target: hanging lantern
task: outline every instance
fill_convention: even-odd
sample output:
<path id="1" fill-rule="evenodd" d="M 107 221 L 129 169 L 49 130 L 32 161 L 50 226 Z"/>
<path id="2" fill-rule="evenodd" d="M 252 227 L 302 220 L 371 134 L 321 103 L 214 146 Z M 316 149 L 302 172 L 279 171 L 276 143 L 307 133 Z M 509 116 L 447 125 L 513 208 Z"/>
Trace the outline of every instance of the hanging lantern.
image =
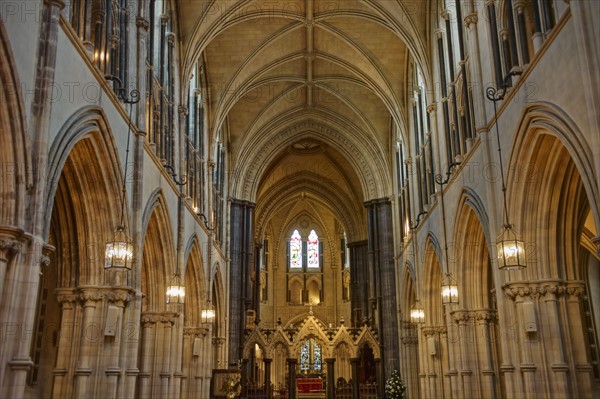
<path id="1" fill-rule="evenodd" d="M 511 225 L 508 224 L 504 226 L 503 231 L 497 239 L 497 247 L 498 267 L 502 270 L 518 270 L 526 267 L 526 263 L 524 246 L 524 242 L 518 239 L 517 236 L 512 229 Z"/>
<path id="2" fill-rule="evenodd" d="M 116 230 L 112 241 L 106 244 L 105 259 L 105 269 L 118 268 L 131 270 L 133 257 L 133 244 L 125 232 L 123 226 L 119 226 Z"/>
<path id="3" fill-rule="evenodd" d="M 419 301 L 417 300 L 411 309 L 410 316 L 412 324 L 413 323 L 420 324 L 424 323 L 424 318 L 425 316 L 424 311 L 420 306 Z"/>
<path id="4" fill-rule="evenodd" d="M 448 272 L 442 281 L 441 291 L 442 297 L 442 304 L 458 304 L 458 289 L 456 281 Z"/>
<path id="5" fill-rule="evenodd" d="M 214 321 L 215 317 L 215 312 L 214 308 L 209 301 L 201 312 L 201 320 L 203 324 L 212 325 Z"/>
<path id="6" fill-rule="evenodd" d="M 166 297 L 166 304 L 172 303 L 176 303 L 183 304 L 185 297 L 185 287 L 181 284 L 181 280 L 179 274 L 176 274 L 173 279 L 171 283 L 167 288 Z"/>

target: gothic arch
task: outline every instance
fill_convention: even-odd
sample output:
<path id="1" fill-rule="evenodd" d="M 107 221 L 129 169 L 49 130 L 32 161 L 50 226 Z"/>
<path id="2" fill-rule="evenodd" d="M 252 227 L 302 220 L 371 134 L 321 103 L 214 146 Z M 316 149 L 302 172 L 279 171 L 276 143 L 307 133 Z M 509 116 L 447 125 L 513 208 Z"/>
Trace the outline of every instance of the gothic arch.
<path id="1" fill-rule="evenodd" d="M 215 326 L 216 330 L 213 332 L 213 336 L 218 337 L 224 337 L 226 330 L 226 317 L 225 319 L 227 303 L 225 297 L 226 292 L 224 288 L 223 278 L 220 266 L 217 262 L 214 264 L 211 281 L 210 295 L 211 301 L 215 309 Z"/>
<path id="2" fill-rule="evenodd" d="M 375 359 L 381 359 L 380 347 L 371 330 L 367 328 L 364 328 L 362 333 L 359 336 L 356 342 L 354 356 L 355 357 L 360 357 L 360 352 L 362 348 L 366 346 L 373 350 L 373 354 Z"/>
<path id="3" fill-rule="evenodd" d="M 63 125 L 58 133 L 49 150 L 48 165 L 48 184 L 45 202 L 48 210 L 53 207 L 58 185 L 68 159 L 74 168 L 81 169 L 90 161 L 86 154 L 79 158 L 72 157 L 73 148 L 85 139 L 93 148 L 88 149 L 92 160 L 97 159 L 96 169 L 88 168 L 85 173 L 91 173 L 90 181 L 107 185 L 105 194 L 111 205 L 105 214 L 110 214 L 114 224 L 118 222 L 120 206 L 121 186 L 124 178 L 118 153 L 112 132 L 103 110 L 95 106 L 86 106 L 75 112 Z M 44 224 L 45 237 L 50 227 L 51 214 L 47 212 Z M 124 221 L 129 221 L 126 201 L 124 210 L 125 214 Z M 115 230 L 116 225 L 110 228 Z M 126 228 L 129 223 L 125 223 Z"/>
<path id="4" fill-rule="evenodd" d="M 184 326 L 199 326 L 201 323 L 201 317 L 200 313 L 204 308 L 207 298 L 207 292 L 204 269 L 202 259 L 202 253 L 196 236 L 194 235 L 188 244 L 188 250 L 186 250 L 184 277 L 183 281 L 186 289 L 185 303 L 184 308 Z"/>
<path id="5" fill-rule="evenodd" d="M 41 274 L 39 291 L 30 295 L 39 295 L 40 304 L 35 321 L 38 333 L 43 330 L 34 343 L 38 355 L 36 362 L 39 372 L 34 383 L 39 386 L 39 394 L 45 397 L 68 397 L 73 383 L 72 376 L 65 378 L 52 375 L 56 366 L 67 370 L 70 366 L 57 354 L 66 353 L 84 365 L 94 363 L 100 366 L 106 353 L 99 347 L 92 349 L 92 343 L 81 338 L 88 332 L 91 324 L 95 327 L 101 322 L 108 303 L 116 298 L 125 298 L 129 295 L 128 288 L 117 294 L 106 290 L 107 286 L 122 287 L 127 286 L 127 271 L 108 271 L 104 268 L 106 243 L 112 239 L 116 227 L 119 222 L 121 205 L 120 186 L 122 179 L 110 132 L 101 114 L 90 109 L 82 111 L 82 123 L 73 125 L 68 123 L 63 127 L 64 140 L 54 142 L 51 149 L 49 173 L 54 182 L 48 186 L 47 209 L 52 209 L 39 222 L 49 243 L 57 248 L 51 256 L 50 266 Z M 58 340 L 48 339 L 46 334 L 60 336 Z M 54 325 L 55 331 L 45 327 Z"/>
<path id="6" fill-rule="evenodd" d="M 431 325 L 438 326 L 443 324 L 444 314 L 441 299 L 441 285 L 442 267 L 439 259 L 440 249 L 437 240 L 433 234 L 429 234 L 424 247 L 423 264 L 423 277 L 421 299 L 425 315 L 426 324 Z"/>
<path id="7" fill-rule="evenodd" d="M 600 226 L 600 186 L 598 182 L 600 178 L 597 174 L 590 144 L 586 138 L 587 136 L 565 112 L 554 104 L 546 102 L 538 102 L 527 107 L 523 113 L 514 140 L 510 157 L 510 164 L 515 166 L 509 169 L 508 180 L 508 193 L 512 201 L 521 199 L 518 194 L 524 186 L 528 183 L 527 179 L 535 178 L 532 173 L 538 174 L 536 170 L 532 170 L 529 166 L 534 159 L 531 149 L 527 146 L 535 143 L 543 135 L 549 135 L 556 138 L 567 151 L 570 159 L 575 165 L 585 191 L 596 226 Z"/>
<path id="8" fill-rule="evenodd" d="M 540 367 L 551 376 L 551 385 L 534 387 L 538 395 L 584 396 L 592 390 L 592 379 L 589 369 L 592 354 L 589 347 L 582 345 L 587 339 L 590 326 L 586 321 L 582 310 L 586 287 L 581 265 L 582 260 L 581 237 L 586 220 L 591 213 L 594 225 L 598 226 L 599 187 L 590 148 L 586 141 L 586 137 L 563 111 L 548 103 L 536 103 L 526 108 L 518 127 L 510 160 L 511 166 L 508 177 L 508 196 L 511 206 L 510 215 L 525 244 L 527 268 L 510 275 L 516 277 L 504 286 L 504 292 L 513 300 L 508 310 L 512 316 L 518 315 L 524 302 L 531 306 L 540 319 L 553 317 L 555 321 L 548 326 L 553 331 L 546 336 L 541 335 L 537 347 L 533 347 L 527 342 L 519 342 L 512 355 L 519 361 L 524 361 L 528 355 L 523 349 L 531 350 L 534 356 L 556 346 L 549 337 L 563 336 L 562 343 Z M 574 384 L 567 384 L 565 375 L 552 372 L 552 364 L 563 363 Z M 556 302 L 556 308 L 546 309 L 542 303 L 550 298 Z M 530 320 L 516 319 L 522 328 L 532 325 Z M 600 303 L 590 304 L 597 309 Z M 537 297 L 536 292 L 542 293 L 543 297 Z"/>
<path id="9" fill-rule="evenodd" d="M 165 200 L 159 188 L 151 196 L 144 210 L 142 237 L 143 246 L 142 271 L 142 291 L 145 296 L 143 306 L 143 311 L 160 311 L 166 309 L 165 296 L 167 286 L 174 275 L 176 261 L 169 215 Z"/>
<path id="10" fill-rule="evenodd" d="M 390 178 L 387 164 L 383 157 L 383 151 L 377 143 L 367 137 L 366 133 L 358 130 L 354 127 L 329 115 L 322 115 L 314 112 L 312 118 L 307 121 L 299 121 L 298 118 L 307 118 L 306 113 L 301 113 L 294 117 L 286 118 L 285 124 L 276 128 L 278 133 L 273 134 L 273 126 L 269 125 L 263 127 L 260 132 L 248 139 L 242 144 L 245 149 L 244 153 L 237 156 L 235 160 L 237 165 L 243 166 L 233 170 L 231 179 L 232 185 L 232 194 L 235 198 L 246 199 L 251 199 L 256 197 L 260 180 L 271 161 L 279 154 L 280 150 L 302 139 L 313 139 L 339 149 L 353 167 L 357 174 L 366 200 L 384 197 L 391 191 L 389 184 Z"/>
<path id="11" fill-rule="evenodd" d="M 85 285 L 104 284 L 104 257 L 105 245 L 111 238 L 120 221 L 121 197 L 120 183 L 122 179 L 114 149 L 110 141 L 110 135 L 105 125 L 98 125 L 93 113 L 86 115 L 92 118 L 86 128 L 73 127 L 64 134 L 71 139 L 53 143 L 51 154 L 55 155 L 51 159 L 53 182 L 49 187 L 47 205 L 54 211 L 46 213 L 45 236 L 52 234 L 61 254 L 60 268 L 58 276 L 61 286 L 74 287 L 81 284 Z M 125 213 L 123 220 L 127 220 Z"/>
<path id="12" fill-rule="evenodd" d="M 258 332 L 260 330 L 254 329 L 252 333 L 246 340 L 244 345 L 243 354 L 243 359 L 250 359 L 252 354 L 255 350 L 255 346 L 258 346 L 264 354 L 268 353 L 268 349 L 270 346 L 265 341 L 263 336 Z"/>
<path id="13" fill-rule="evenodd" d="M 410 321 L 410 314 L 411 308 L 418 297 L 417 288 L 414 278 L 414 271 L 412 265 L 407 262 L 403 269 L 402 278 L 400 288 L 401 295 L 399 324 L 400 328 L 399 334 L 401 342 L 400 348 L 401 352 L 400 361 L 400 371 L 406 380 L 408 396 L 418 398 L 420 386 L 419 381 L 419 372 L 420 368 L 419 361 L 419 343 L 418 334 L 419 330 L 418 326 Z"/>
<path id="14" fill-rule="evenodd" d="M 451 266 L 454 268 L 450 271 L 458 283 L 459 295 L 459 300 L 462 308 L 469 309 L 478 309 L 491 308 L 491 291 L 494 287 L 494 276 L 492 271 L 489 251 L 490 247 L 488 243 L 490 239 L 488 220 L 480 200 L 473 192 L 465 189 L 459 203 L 454 226 L 454 231 L 450 233 L 456 240 L 453 244 L 453 252 Z"/>
<path id="15" fill-rule="evenodd" d="M 0 225 L 24 227 L 25 221 L 26 188 L 32 185 L 32 170 L 29 139 L 26 121 L 26 115 L 20 89 L 18 74 L 9 40 L 2 21 L 0 19 L 0 59 L 4 60 L 0 64 L 0 133 L 0 157 L 2 164 L 4 178 L 0 180 L 0 193 L 2 200 L 2 206 L 0 210 Z"/>
<path id="16" fill-rule="evenodd" d="M 321 177 L 313 173 L 307 172 L 289 176 L 282 182 L 274 186 L 260 198 L 260 202 L 265 205 L 257 209 L 255 228 L 255 236 L 259 237 L 265 227 L 264 226 L 273 214 L 278 211 L 281 207 L 293 202 L 297 201 L 300 196 L 307 195 L 315 201 L 330 209 L 331 211 L 338 219 L 342 223 L 350 241 L 356 241 L 367 234 L 366 233 L 360 222 L 361 209 L 354 204 L 349 204 L 335 187 L 327 182 L 323 182 Z"/>

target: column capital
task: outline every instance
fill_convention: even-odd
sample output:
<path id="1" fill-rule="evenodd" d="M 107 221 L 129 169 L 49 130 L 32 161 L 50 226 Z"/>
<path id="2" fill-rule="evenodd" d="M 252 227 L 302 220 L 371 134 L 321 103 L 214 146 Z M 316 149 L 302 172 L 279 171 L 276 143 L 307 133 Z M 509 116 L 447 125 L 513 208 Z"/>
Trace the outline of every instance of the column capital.
<path id="1" fill-rule="evenodd" d="M 0 261 L 8 262 L 10 260 L 18 253 L 22 251 L 22 243 L 29 238 L 28 237 L 23 230 L 16 227 L 10 226 L 0 226 Z"/>
<path id="2" fill-rule="evenodd" d="M 140 29 L 144 30 L 144 31 L 148 32 L 150 27 L 150 23 L 148 19 L 141 17 L 137 17 L 136 20 L 136 26 Z"/>
<path id="3" fill-rule="evenodd" d="M 96 302 L 101 302 L 104 298 L 104 293 L 100 292 L 99 287 L 82 287 L 79 291 L 78 299 L 84 303 L 84 306 L 91 306 L 96 307 Z"/>
<path id="4" fill-rule="evenodd" d="M 465 28 L 470 29 L 472 25 L 477 25 L 478 21 L 478 17 L 477 13 L 472 13 L 464 17 L 464 24 Z"/>

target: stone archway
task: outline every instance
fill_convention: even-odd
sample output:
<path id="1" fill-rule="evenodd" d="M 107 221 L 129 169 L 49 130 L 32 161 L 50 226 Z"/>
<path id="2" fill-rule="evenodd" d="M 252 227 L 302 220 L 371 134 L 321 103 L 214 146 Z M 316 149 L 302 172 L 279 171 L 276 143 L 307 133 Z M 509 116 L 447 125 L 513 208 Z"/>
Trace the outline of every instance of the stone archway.
<path id="1" fill-rule="evenodd" d="M 121 340 L 115 338 L 127 333 L 126 328 L 123 324 L 112 333 L 103 328 L 109 312 L 118 320 L 123 317 L 124 309 L 132 291 L 128 285 L 127 270 L 108 270 L 104 268 L 105 245 L 112 238 L 114 230 L 119 220 L 120 200 L 119 173 L 114 161 L 114 150 L 101 123 L 94 129 L 71 133 L 78 140 L 64 148 L 67 152 L 58 163 L 61 167 L 53 193 L 52 212 L 49 216 L 48 238 L 57 251 L 50 257 L 50 265 L 41 278 L 33 351 L 34 368 L 30 376 L 30 382 L 40 396 L 58 398 L 83 397 L 99 391 L 95 388 L 98 384 L 103 392 L 108 392 L 117 386 L 116 378 L 97 371 L 110 367 L 118 366 L 118 356 L 110 356 L 125 350 L 121 345 Z"/>
<path id="2" fill-rule="evenodd" d="M 593 386 L 590 347 L 586 344 L 591 337 L 597 340 L 598 333 L 583 334 L 591 327 L 582 315 L 584 306 L 600 309 L 600 304 L 584 300 L 587 294 L 582 265 L 582 236 L 586 223 L 595 231 L 599 218 L 599 193 L 589 147 L 585 142 L 584 136 L 562 111 L 548 104 L 534 104 L 526 110 L 516 136 L 508 181 L 508 196 L 511 204 L 510 215 L 526 244 L 527 268 L 511 274 L 503 288 L 507 301 L 507 318 L 516 321 L 515 328 L 521 338 L 515 342 L 502 342 L 510 345 L 510 361 L 502 359 L 505 364 L 534 364 L 524 373 L 505 373 L 508 395 L 513 386 L 525 386 L 538 396 L 577 397 L 590 398 L 600 390 Z M 599 238 L 595 237 L 596 251 Z"/>
<path id="3" fill-rule="evenodd" d="M 161 395 L 166 397 L 179 387 L 171 379 L 171 373 L 177 370 L 178 366 L 181 362 L 177 352 L 170 349 L 179 347 L 179 334 L 181 330 L 181 304 L 166 304 L 166 288 L 173 278 L 175 271 L 175 255 L 169 214 L 162 193 L 158 189 L 148 202 L 143 216 L 144 228 L 141 289 L 144 296 L 142 300 L 141 327 L 141 335 L 138 360 L 140 375 L 138 379 L 137 394 L 140 398 L 147 398 Z"/>

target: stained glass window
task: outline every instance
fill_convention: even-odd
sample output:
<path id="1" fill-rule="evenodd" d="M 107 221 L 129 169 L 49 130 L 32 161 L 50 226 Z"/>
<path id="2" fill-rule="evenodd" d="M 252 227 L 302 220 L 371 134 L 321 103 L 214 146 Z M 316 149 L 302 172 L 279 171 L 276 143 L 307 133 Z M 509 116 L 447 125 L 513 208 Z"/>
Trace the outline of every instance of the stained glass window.
<path id="1" fill-rule="evenodd" d="M 311 339 L 307 339 L 301 348 L 300 359 L 300 370 L 309 372 L 316 371 L 320 372 L 322 369 L 322 351 L 321 347 L 314 338 L 309 338 Z"/>
<path id="2" fill-rule="evenodd" d="M 311 359 L 310 352 L 310 341 L 312 340 L 307 340 L 304 344 L 301 349 L 300 360 L 300 370 L 304 371 L 305 370 L 309 370 L 310 368 Z"/>
<path id="3" fill-rule="evenodd" d="M 290 240 L 290 252 L 289 250 L 290 256 L 290 261 L 289 265 L 290 269 L 302 269 L 302 244 L 301 237 L 298 230 L 294 230 Z"/>
<path id="4" fill-rule="evenodd" d="M 321 371 L 322 367 L 321 348 L 319 344 L 316 341 L 312 340 L 310 341 L 313 341 L 314 346 L 313 347 L 313 369 L 317 371 Z"/>
<path id="5" fill-rule="evenodd" d="M 307 246 L 307 268 L 319 268 L 319 241 L 316 233 L 313 229 L 308 237 Z"/>

